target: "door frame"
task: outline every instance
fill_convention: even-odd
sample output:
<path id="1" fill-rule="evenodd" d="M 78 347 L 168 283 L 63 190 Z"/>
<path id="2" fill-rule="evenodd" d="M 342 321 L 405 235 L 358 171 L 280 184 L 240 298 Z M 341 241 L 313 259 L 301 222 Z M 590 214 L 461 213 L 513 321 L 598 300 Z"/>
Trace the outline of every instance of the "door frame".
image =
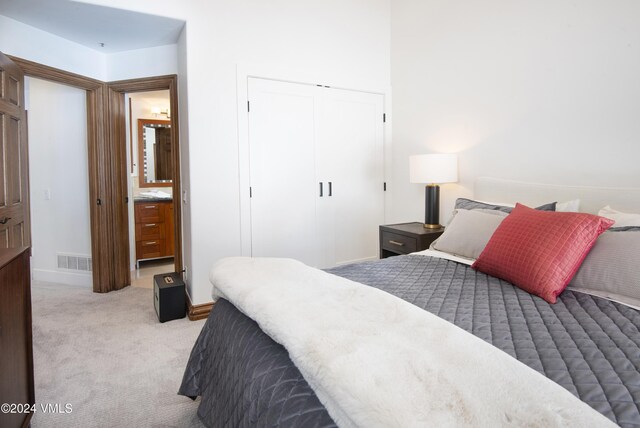
<path id="1" fill-rule="evenodd" d="M 17 57 L 9 56 L 23 71 L 26 76 L 37 78 L 78 88 L 86 91 L 87 111 L 87 130 L 90 212 L 92 271 L 93 291 L 101 293 L 110 291 L 124 286 L 118 287 L 115 278 L 115 264 L 112 255 L 114 251 L 115 243 L 111 238 L 114 234 L 114 223 L 112 219 L 113 193 L 110 184 L 110 171 L 108 167 L 109 155 L 109 144 L 108 137 L 105 133 L 105 124 L 107 116 L 107 106 L 105 102 L 105 84 L 101 81 L 47 66 Z"/>
<path id="2" fill-rule="evenodd" d="M 103 293 L 123 288 L 130 285 L 128 206 L 126 147 L 126 138 L 124 110 L 124 91 L 131 92 L 161 89 L 170 89 L 172 116 L 172 143 L 176 149 L 173 155 L 174 189 L 175 261 L 176 271 L 182 271 L 181 205 L 176 202 L 176 194 L 180 201 L 180 172 L 178 134 L 177 76 L 163 76 L 108 83 L 13 56 L 6 55 L 20 67 L 26 76 L 50 81 L 85 90 L 87 98 L 87 132 L 91 241 L 92 273 L 93 292 Z"/>
<path id="3" fill-rule="evenodd" d="M 176 272 L 183 272 L 182 245 L 182 216 L 180 200 L 181 184 L 178 106 L 177 89 L 177 75 L 172 75 L 133 79 L 111 82 L 107 84 L 112 114 L 110 118 L 111 137 L 119 148 L 117 153 L 121 161 L 118 167 L 120 180 L 118 187 L 124 189 L 124 196 L 128 196 L 127 187 L 127 180 L 128 166 L 126 160 L 126 131 L 124 94 L 127 93 L 169 90 L 171 116 L 169 119 L 171 123 L 172 175 L 172 191 L 173 195 L 172 202 L 174 210 L 174 264 Z M 127 235 L 121 235 L 119 239 L 126 239 L 126 251 L 127 265 L 129 267 L 129 246 L 128 211 L 125 218 Z"/>

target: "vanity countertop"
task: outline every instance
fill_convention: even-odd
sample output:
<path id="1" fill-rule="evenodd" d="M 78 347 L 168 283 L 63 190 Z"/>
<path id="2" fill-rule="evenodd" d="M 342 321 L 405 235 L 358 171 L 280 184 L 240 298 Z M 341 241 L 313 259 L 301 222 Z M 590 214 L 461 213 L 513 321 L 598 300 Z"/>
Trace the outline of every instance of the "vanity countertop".
<path id="1" fill-rule="evenodd" d="M 173 198 L 154 197 L 136 196 L 132 199 L 134 199 L 134 203 L 140 203 L 159 202 L 171 202 Z"/>

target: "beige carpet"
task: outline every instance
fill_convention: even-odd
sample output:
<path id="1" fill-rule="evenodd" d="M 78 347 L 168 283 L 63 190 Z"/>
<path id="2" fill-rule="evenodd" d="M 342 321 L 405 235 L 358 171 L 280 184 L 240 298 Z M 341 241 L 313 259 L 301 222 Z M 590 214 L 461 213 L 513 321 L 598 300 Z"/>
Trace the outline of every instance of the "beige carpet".
<path id="1" fill-rule="evenodd" d="M 157 320 L 153 307 L 152 290 L 132 287 L 106 294 L 94 294 L 88 288 L 54 284 L 34 283 L 32 287 L 35 388 L 37 411 L 32 421 L 32 427 L 201 427 L 196 415 L 198 402 L 176 394 L 192 347 L 205 321 L 176 320 L 161 324 Z M 40 411 L 40 405 L 49 403 L 64 408 L 67 403 L 71 405 L 71 413 L 47 414 Z"/>

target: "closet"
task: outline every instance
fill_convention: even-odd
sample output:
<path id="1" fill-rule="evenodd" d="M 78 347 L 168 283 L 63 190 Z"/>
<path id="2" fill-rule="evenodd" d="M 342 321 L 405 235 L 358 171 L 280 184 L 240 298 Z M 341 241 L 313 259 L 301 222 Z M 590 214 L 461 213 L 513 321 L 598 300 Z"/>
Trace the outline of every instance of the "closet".
<path id="1" fill-rule="evenodd" d="M 251 200 L 251 240 L 252 256 L 285 257 L 295 258 L 309 265 L 323 268 L 356 261 L 376 258 L 378 250 L 378 226 L 384 223 L 384 177 L 383 96 L 378 94 L 254 78 L 248 78 L 249 109 L 249 141 Z"/>

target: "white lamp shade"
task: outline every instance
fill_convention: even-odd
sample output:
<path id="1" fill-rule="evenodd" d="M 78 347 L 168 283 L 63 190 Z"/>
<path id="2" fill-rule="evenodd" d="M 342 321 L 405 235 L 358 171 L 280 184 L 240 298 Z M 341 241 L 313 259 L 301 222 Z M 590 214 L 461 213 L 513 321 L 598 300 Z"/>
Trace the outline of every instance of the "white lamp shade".
<path id="1" fill-rule="evenodd" d="M 457 154 L 424 154 L 422 155 L 414 155 L 410 156 L 410 183 L 433 184 L 450 183 L 458 181 Z"/>

